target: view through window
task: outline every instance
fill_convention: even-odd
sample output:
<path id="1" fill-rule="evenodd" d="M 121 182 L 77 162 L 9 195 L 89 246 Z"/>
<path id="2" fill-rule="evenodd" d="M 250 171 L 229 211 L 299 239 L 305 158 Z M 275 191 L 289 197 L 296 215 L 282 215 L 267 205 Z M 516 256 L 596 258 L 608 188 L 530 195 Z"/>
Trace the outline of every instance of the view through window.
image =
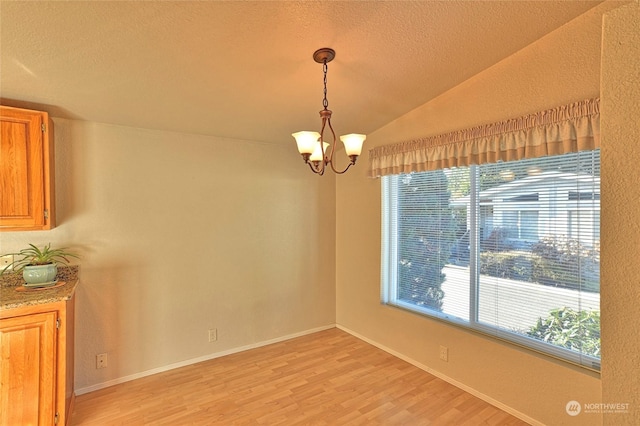
<path id="1" fill-rule="evenodd" d="M 600 204 L 600 151 L 596 150 L 554 156 L 383 177 L 383 302 L 456 323 L 599 370 L 600 350 L 599 242 Z"/>

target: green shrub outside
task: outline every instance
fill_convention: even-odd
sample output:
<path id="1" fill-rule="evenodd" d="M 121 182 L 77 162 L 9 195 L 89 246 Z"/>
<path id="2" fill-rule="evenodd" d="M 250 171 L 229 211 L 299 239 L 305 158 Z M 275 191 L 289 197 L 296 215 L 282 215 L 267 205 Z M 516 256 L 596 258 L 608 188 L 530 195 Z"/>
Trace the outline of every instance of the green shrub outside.
<path id="1" fill-rule="evenodd" d="M 450 194 L 447 184 L 447 177 L 441 169 L 430 173 L 403 176 L 398 186 L 398 216 L 401 220 L 402 225 L 399 229 L 398 240 L 403 242 L 399 244 L 398 299 L 436 311 L 442 310 L 444 295 L 442 285 L 446 279 L 443 269 L 451 255 L 451 249 L 455 241 L 457 226 L 450 204 Z"/>
<path id="2" fill-rule="evenodd" d="M 532 280 L 542 284 L 594 292 L 599 292 L 599 246 L 592 248 L 585 248 L 577 239 L 570 239 L 563 236 L 556 237 L 545 237 L 532 247 L 532 253 L 538 257 L 533 259 L 534 264 L 532 276 Z M 576 274 L 577 269 L 580 273 Z"/>
<path id="3" fill-rule="evenodd" d="M 512 250 L 508 251 L 484 251 L 480 253 L 480 273 L 486 275 L 502 278 L 531 282 L 557 287 L 581 290 L 591 292 L 599 292 L 599 247 L 588 249 L 583 246 L 576 240 L 559 237 L 547 237 L 532 246 L 531 251 Z M 577 269 L 580 273 L 576 274 Z"/>
<path id="4" fill-rule="evenodd" d="M 600 358 L 601 343 L 600 342 L 600 311 L 576 311 L 570 308 L 562 307 L 564 308 L 555 309 L 550 312 L 547 318 L 539 318 L 538 322 L 526 333 L 529 337 L 585 354 Z"/>
<path id="5" fill-rule="evenodd" d="M 533 265 L 531 253 L 520 251 L 509 251 L 507 252 L 484 252 L 480 253 L 480 274 L 501 278 L 511 279 L 532 282 L 532 269 Z"/>

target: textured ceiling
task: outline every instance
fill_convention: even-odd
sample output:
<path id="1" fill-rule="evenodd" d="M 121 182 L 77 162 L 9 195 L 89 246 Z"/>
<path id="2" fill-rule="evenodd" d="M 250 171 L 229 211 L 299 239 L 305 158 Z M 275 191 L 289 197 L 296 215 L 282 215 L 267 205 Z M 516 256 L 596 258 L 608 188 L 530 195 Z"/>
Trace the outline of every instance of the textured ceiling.
<path id="1" fill-rule="evenodd" d="M 319 47 L 332 47 L 338 52 L 328 71 L 328 100 L 337 134 L 371 132 L 510 55 L 591 8 L 601 1 L 423 1 L 415 2 L 325 1 L 225 2 L 96 1 L 0 1 L 0 95 L 4 104 L 44 108 L 56 116 L 138 127 L 160 129 L 278 143 L 293 144 L 292 131 L 320 129 L 318 112 L 322 107 L 322 65 L 313 62 L 312 53 Z"/>

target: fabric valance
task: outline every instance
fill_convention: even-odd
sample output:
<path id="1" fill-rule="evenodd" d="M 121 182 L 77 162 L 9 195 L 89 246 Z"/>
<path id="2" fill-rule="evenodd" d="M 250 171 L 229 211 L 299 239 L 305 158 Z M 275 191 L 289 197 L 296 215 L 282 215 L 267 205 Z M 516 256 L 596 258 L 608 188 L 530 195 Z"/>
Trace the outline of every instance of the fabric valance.
<path id="1" fill-rule="evenodd" d="M 594 98 L 521 117 L 500 122 L 444 134 L 376 147 L 369 151 L 369 177 L 378 177 L 386 175 L 415 172 L 503 161 L 508 161 L 596 149 L 600 147 L 599 108 L 599 98 Z"/>

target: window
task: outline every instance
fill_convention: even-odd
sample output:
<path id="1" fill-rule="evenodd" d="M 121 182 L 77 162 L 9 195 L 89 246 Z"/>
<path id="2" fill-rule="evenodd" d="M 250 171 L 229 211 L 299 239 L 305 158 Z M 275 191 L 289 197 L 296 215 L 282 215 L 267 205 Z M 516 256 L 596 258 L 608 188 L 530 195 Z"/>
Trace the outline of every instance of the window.
<path id="1" fill-rule="evenodd" d="M 457 324 L 598 370 L 600 354 L 599 239 L 600 197 L 600 151 L 595 150 L 539 158 L 388 176 L 382 178 L 383 215 L 382 296 L 385 303 Z"/>
<path id="2" fill-rule="evenodd" d="M 507 229 L 508 237 L 516 239 L 536 241 L 538 236 L 537 228 L 538 218 L 538 211 L 528 211 L 512 210 L 504 212 L 504 221 L 506 229 Z"/>

